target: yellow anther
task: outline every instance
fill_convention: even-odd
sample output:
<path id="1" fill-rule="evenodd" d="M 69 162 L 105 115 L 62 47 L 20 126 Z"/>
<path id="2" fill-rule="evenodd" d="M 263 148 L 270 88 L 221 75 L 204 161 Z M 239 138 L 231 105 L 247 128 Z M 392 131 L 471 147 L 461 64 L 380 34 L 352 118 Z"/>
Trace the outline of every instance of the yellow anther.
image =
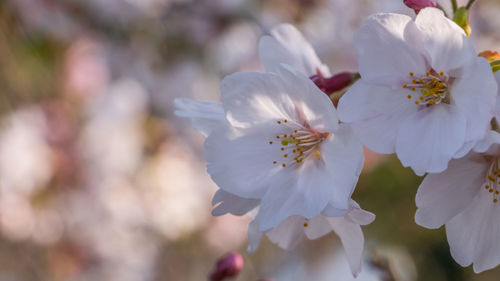
<path id="1" fill-rule="evenodd" d="M 306 221 L 303 225 L 304 227 L 308 227 L 308 223 Z"/>
<path id="2" fill-rule="evenodd" d="M 273 142 L 271 141 L 269 141 L 269 144 L 273 144 Z"/>
<path id="3" fill-rule="evenodd" d="M 415 87 L 413 87 L 412 86 L 411 91 L 415 91 Z"/>
<path id="4" fill-rule="evenodd" d="M 284 151 L 286 149 L 282 147 L 281 150 L 282 151 Z"/>
<path id="5" fill-rule="evenodd" d="M 407 84 L 403 84 L 403 88 L 407 88 L 408 87 Z"/>
<path id="6" fill-rule="evenodd" d="M 281 121 L 277 121 L 278 124 L 281 124 Z"/>
<path id="7" fill-rule="evenodd" d="M 412 76 L 415 74 L 413 72 L 409 72 L 409 75 Z"/>
<path id="8" fill-rule="evenodd" d="M 283 162 L 282 167 L 286 167 L 286 164 L 284 163 Z"/>
<path id="9" fill-rule="evenodd" d="M 283 137 L 286 138 L 287 138 L 287 134 L 284 134 Z"/>
<path id="10" fill-rule="evenodd" d="M 497 195 L 500 193 L 497 189 L 495 192 L 496 196 Z"/>
<path id="11" fill-rule="evenodd" d="M 424 80 L 421 78 L 419 79 L 419 83 L 423 83 Z"/>
<path id="12" fill-rule="evenodd" d="M 418 82 L 416 81 L 418 80 L 414 79 L 413 78 L 412 83 L 416 84 Z"/>
<path id="13" fill-rule="evenodd" d="M 279 137 L 281 136 L 276 136 L 277 139 L 281 138 Z"/>
<path id="14" fill-rule="evenodd" d="M 489 189 L 490 187 L 491 186 L 487 185 L 486 184 L 485 189 Z"/>
<path id="15" fill-rule="evenodd" d="M 407 99 L 411 99 L 412 96 L 410 95 L 406 96 L 409 98 Z"/>
<path id="16" fill-rule="evenodd" d="M 429 76 L 430 75 L 430 71 L 426 71 L 426 76 Z"/>
<path id="17" fill-rule="evenodd" d="M 430 105 L 434 105 L 435 104 L 435 100 L 431 100 L 428 102 Z"/>
<path id="18" fill-rule="evenodd" d="M 288 154 L 284 154 L 283 157 L 286 158 L 288 157 Z"/>
<path id="19" fill-rule="evenodd" d="M 278 161 L 273 161 L 273 164 L 276 164 L 277 162 Z"/>
<path id="20" fill-rule="evenodd" d="M 416 99 L 415 104 L 418 105 L 419 103 L 418 99 L 417 101 Z"/>
<path id="21" fill-rule="evenodd" d="M 425 99 L 423 98 L 425 97 L 421 96 L 418 98 L 422 101 Z"/>
<path id="22" fill-rule="evenodd" d="M 492 193 L 493 191 L 493 189 L 489 189 L 489 192 Z"/>
<path id="23" fill-rule="evenodd" d="M 442 76 L 444 75 L 444 72 L 441 72 L 439 73 L 441 77 Z"/>
<path id="24" fill-rule="evenodd" d="M 294 133 L 297 133 L 298 131 L 299 130 L 294 130 Z"/>
<path id="25" fill-rule="evenodd" d="M 495 181 L 494 177 L 490 175 L 488 175 L 488 179 L 491 181 Z"/>
<path id="26" fill-rule="evenodd" d="M 498 201 L 497 197 L 496 199 L 495 197 L 493 200 L 493 203 L 497 203 Z"/>
<path id="27" fill-rule="evenodd" d="M 437 80 L 437 78 L 433 77 L 432 80 L 432 82 L 436 82 Z"/>
<path id="28" fill-rule="evenodd" d="M 287 123 L 287 119 L 285 119 L 284 122 Z"/>

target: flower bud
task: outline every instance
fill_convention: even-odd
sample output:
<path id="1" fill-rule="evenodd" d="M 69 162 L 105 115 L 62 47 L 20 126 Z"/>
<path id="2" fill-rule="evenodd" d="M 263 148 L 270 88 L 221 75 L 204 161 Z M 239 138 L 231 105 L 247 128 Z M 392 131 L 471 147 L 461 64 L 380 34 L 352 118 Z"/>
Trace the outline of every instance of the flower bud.
<path id="1" fill-rule="evenodd" d="M 244 261 L 241 255 L 235 252 L 230 252 L 218 260 L 212 273 L 210 276 L 210 281 L 221 281 L 227 278 L 236 277 L 239 273 L 243 267 Z"/>
<path id="2" fill-rule="evenodd" d="M 404 4 L 415 11 L 416 14 L 418 14 L 420 10 L 425 8 L 428 7 L 437 7 L 437 1 L 435 0 L 404 0 Z"/>
<path id="3" fill-rule="evenodd" d="M 334 92 L 341 90 L 350 85 L 354 80 L 354 75 L 350 73 L 346 72 L 339 73 L 329 78 L 323 77 L 321 73 L 318 72 L 318 74 L 311 76 L 310 79 L 317 85 L 320 90 L 329 95 Z"/>

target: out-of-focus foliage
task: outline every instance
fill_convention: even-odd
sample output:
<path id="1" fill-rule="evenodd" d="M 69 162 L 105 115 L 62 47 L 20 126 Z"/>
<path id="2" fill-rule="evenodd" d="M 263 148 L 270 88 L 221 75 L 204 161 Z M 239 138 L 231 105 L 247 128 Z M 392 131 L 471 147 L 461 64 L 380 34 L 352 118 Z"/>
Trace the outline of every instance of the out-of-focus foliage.
<path id="1" fill-rule="evenodd" d="M 245 267 L 237 280 L 351 280 L 350 273 L 336 237 L 331 236 L 315 241 L 305 241 L 295 251 L 285 252 L 265 240 L 255 254 L 246 254 L 246 228 L 249 218 L 227 216 L 216 218 L 210 217 L 210 198 L 216 188 L 206 174 L 202 154 L 202 137 L 189 127 L 188 121 L 173 117 L 172 101 L 176 97 L 218 100 L 218 84 L 224 75 L 238 71 L 261 70 L 257 57 L 257 39 L 277 23 L 291 22 L 300 28 L 333 72 L 354 71 L 357 65 L 351 43 L 353 34 L 366 16 L 375 12 L 401 12 L 411 15 L 412 11 L 396 0 L 280 0 L 264 1 L 218 0 L 5 0 L 0 5 L 0 280 L 205 280 L 218 257 L 231 250 L 238 250 L 245 257 Z M 360 280 L 497 280 L 498 269 L 475 275 L 468 269 L 462 269 L 451 259 L 443 230 L 431 231 L 414 224 L 414 197 L 420 180 L 410 170 L 402 168 L 397 159 L 367 152 L 367 164 L 353 198 L 378 217 L 375 222 L 364 228 L 367 242 L 366 262 Z M 479 49 L 500 47 L 499 22 L 500 1 L 480 0 L 471 11 L 473 35 Z"/>

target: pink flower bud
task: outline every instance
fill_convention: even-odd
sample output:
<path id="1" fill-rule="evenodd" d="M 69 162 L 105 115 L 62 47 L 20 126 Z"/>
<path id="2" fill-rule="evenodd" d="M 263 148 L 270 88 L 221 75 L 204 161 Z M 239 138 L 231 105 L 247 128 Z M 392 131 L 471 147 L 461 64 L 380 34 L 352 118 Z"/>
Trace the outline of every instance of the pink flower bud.
<path id="1" fill-rule="evenodd" d="M 243 267 L 244 261 L 241 255 L 235 252 L 230 252 L 224 256 L 219 259 L 216 264 L 214 270 L 210 276 L 210 281 L 221 281 L 227 278 L 236 277 L 239 273 Z"/>
<path id="2" fill-rule="evenodd" d="M 343 89 L 349 85 L 353 80 L 353 75 L 347 72 L 343 72 L 335 75 L 329 78 L 325 78 L 322 74 L 318 72 L 319 73 L 310 77 L 310 78 L 318 87 L 321 90 L 328 95 L 332 93 Z"/>
<path id="3" fill-rule="evenodd" d="M 437 7 L 437 1 L 435 0 L 404 0 L 404 4 L 415 11 L 416 15 L 422 9 L 426 8 L 427 7 Z"/>

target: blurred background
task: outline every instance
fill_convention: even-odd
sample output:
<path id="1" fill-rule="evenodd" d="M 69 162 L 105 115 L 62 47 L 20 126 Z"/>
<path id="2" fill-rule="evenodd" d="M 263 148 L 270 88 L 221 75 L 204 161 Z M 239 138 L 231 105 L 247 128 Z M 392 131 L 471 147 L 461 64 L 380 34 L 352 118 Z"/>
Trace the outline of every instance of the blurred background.
<path id="1" fill-rule="evenodd" d="M 316 241 L 304 241 L 295 251 L 287 252 L 264 240 L 256 254 L 246 254 L 246 227 L 251 218 L 230 216 L 211 217 L 210 199 L 216 188 L 207 175 L 202 154 L 203 137 L 190 128 L 189 122 L 173 116 L 173 98 L 188 97 L 203 100 L 219 100 L 218 84 L 225 75 L 238 71 L 262 70 L 256 54 L 258 39 L 277 23 L 294 23 L 313 45 L 321 58 L 335 72 L 356 70 L 356 60 L 352 45 L 353 34 L 366 16 L 376 12 L 414 13 L 398 0 L 4 0 L 0 2 L 0 281 L 65 280 L 106 280 L 137 281 L 144 280 L 195 281 L 206 280 L 217 258 L 229 251 L 238 251 L 245 258 L 245 267 L 237 280 L 353 280 L 339 242 L 333 233 Z M 470 268 L 463 269 L 451 259 L 444 230 L 427 230 L 414 224 L 414 197 L 420 180 L 408 169 L 404 169 L 394 157 L 380 156 L 367 151 L 365 168 L 354 195 L 361 206 L 377 215 L 375 222 L 365 227 L 366 247 L 364 270 L 357 280 L 498 280 L 499 268 L 475 276 Z M 500 0 L 477 0 L 471 15 L 472 37 L 478 50 L 491 49 L 500 50 Z M 443 6 L 450 7 L 448 1 L 440 1 Z"/>

